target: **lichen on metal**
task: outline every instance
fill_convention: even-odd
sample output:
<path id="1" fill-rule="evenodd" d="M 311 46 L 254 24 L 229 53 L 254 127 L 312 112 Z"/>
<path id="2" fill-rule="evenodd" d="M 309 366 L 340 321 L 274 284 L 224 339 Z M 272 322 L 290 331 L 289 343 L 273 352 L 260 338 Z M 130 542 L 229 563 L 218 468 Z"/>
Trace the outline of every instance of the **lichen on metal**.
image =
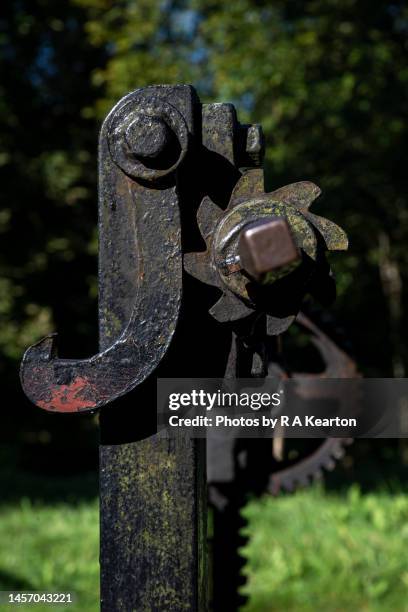
<path id="1" fill-rule="evenodd" d="M 21 382 L 26 395 L 41 408 L 53 412 L 91 412 L 101 407 L 101 585 L 103 610 L 165 610 L 169 612 L 206 610 L 207 585 L 205 537 L 205 450 L 200 440 L 165 440 L 156 435 L 154 375 L 164 377 L 196 377 L 263 376 L 268 373 L 263 346 L 268 339 L 284 332 L 294 321 L 306 294 L 332 297 L 333 281 L 323 252 L 348 248 L 346 234 L 337 225 L 308 211 L 321 189 L 306 180 L 265 193 L 263 168 L 264 143 L 261 125 L 240 124 L 233 104 L 202 104 L 192 86 L 159 85 L 139 89 L 122 98 L 105 119 L 99 138 L 99 353 L 87 359 L 65 359 L 58 356 L 55 334 L 47 337 L 26 350 L 21 367 Z M 268 240 L 252 241 L 252 261 L 245 261 L 241 244 L 251 227 L 263 222 L 276 249 L 263 259 L 254 257 Z M 212 294 L 206 285 L 216 287 L 221 295 L 207 313 Z M 213 350 L 213 359 L 208 360 L 204 349 Z"/>

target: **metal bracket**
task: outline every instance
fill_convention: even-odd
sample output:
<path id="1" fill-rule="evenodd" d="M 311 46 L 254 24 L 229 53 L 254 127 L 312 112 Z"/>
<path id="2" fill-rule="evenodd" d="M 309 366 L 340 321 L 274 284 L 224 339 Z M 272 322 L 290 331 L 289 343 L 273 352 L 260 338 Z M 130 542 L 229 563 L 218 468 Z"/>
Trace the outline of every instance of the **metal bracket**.
<path id="1" fill-rule="evenodd" d="M 154 86 L 128 94 L 109 114 L 102 127 L 99 144 L 99 236 L 100 240 L 99 275 L 101 302 L 105 293 L 112 295 L 110 287 L 115 284 L 113 294 L 124 299 L 111 300 L 108 312 L 100 312 L 100 336 L 105 339 L 101 352 L 86 360 L 59 359 L 56 348 L 56 335 L 48 336 L 27 350 L 21 366 L 21 379 L 24 391 L 33 402 L 46 410 L 62 412 L 78 412 L 94 410 L 129 392 L 151 374 L 163 357 L 173 337 L 180 309 L 182 289 L 182 264 L 179 201 L 176 184 L 176 171 L 188 151 L 194 128 L 193 106 L 195 99 L 194 90 L 188 86 Z M 105 333 L 105 321 L 114 317 L 118 322 L 116 340 Z M 122 330 L 121 323 L 125 318 L 128 322 Z"/>
<path id="2" fill-rule="evenodd" d="M 137 387 L 130 398 L 115 403 L 115 410 L 103 409 L 100 416 L 101 546 L 101 610 L 131 609 L 178 610 L 207 610 L 205 448 L 202 440 L 163 438 L 155 434 L 153 372 L 162 377 L 264 376 L 269 367 L 265 342 L 291 325 L 306 292 L 325 297 L 332 292 L 333 284 L 323 251 L 347 248 L 345 233 L 333 223 L 309 213 L 308 207 L 321 191 L 312 183 L 302 182 L 264 193 L 262 165 L 264 146 L 261 126 L 240 124 L 232 104 L 201 104 L 192 86 L 160 86 L 142 88 L 126 96 L 114 107 L 102 126 L 99 145 L 99 354 L 84 360 L 58 358 L 55 335 L 48 336 L 27 350 L 20 367 L 23 390 L 34 403 L 48 411 L 69 413 L 94 411 Z M 233 581 L 225 588 L 225 564 L 223 555 L 215 555 L 214 574 L 221 581 L 224 593 L 214 610 L 234 606 Z M 222 525 L 231 531 L 237 525 L 230 520 Z M 216 293 L 220 299 L 208 312 Z"/>
<path id="3" fill-rule="evenodd" d="M 105 405 L 130 391 L 149 377 L 164 357 L 174 335 L 181 308 L 183 255 L 194 222 L 186 195 L 179 187 L 179 173 L 184 164 L 201 165 L 204 177 L 202 185 L 188 188 L 204 197 L 197 214 L 198 227 L 207 245 L 206 252 L 184 253 L 185 269 L 194 277 L 221 290 L 222 296 L 209 312 L 220 322 L 233 322 L 265 312 L 268 318 L 268 333 L 279 334 L 293 322 L 304 294 L 331 279 L 322 252 L 347 248 L 346 235 L 334 223 L 310 213 L 308 209 L 321 190 L 310 182 L 296 183 L 265 194 L 261 167 L 264 147 L 261 126 L 239 124 L 232 104 L 201 105 L 192 86 L 153 86 L 130 93 L 114 107 L 102 126 L 99 145 L 99 233 L 100 353 L 87 359 L 75 360 L 58 358 L 55 335 L 50 335 L 28 349 L 22 361 L 21 378 L 24 391 L 33 402 L 43 409 L 60 412 L 88 412 Z M 223 183 L 221 191 L 230 195 L 229 201 L 219 197 L 219 183 Z M 211 162 L 220 174 L 211 176 Z"/>

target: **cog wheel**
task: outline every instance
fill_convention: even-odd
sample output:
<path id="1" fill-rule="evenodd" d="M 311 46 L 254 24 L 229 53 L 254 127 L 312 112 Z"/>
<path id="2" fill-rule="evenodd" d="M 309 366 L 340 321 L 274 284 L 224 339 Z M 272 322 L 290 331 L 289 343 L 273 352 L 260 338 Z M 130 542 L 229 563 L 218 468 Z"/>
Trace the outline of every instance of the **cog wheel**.
<path id="1" fill-rule="evenodd" d="M 278 442 L 279 448 L 278 453 L 285 454 L 286 460 L 284 467 L 274 469 L 270 476 L 267 488 L 271 494 L 276 495 L 282 490 L 291 492 L 298 488 L 307 486 L 313 482 L 322 478 L 324 471 L 332 471 L 337 463 L 344 455 L 347 447 L 354 442 L 352 438 L 329 438 L 321 440 L 307 440 L 285 439 L 283 430 L 280 438 L 274 438 L 273 447 Z M 311 343 L 317 348 L 324 363 L 324 370 L 318 374 L 293 372 L 288 377 L 299 380 L 300 392 L 306 397 L 322 397 L 322 391 L 318 383 L 319 379 L 359 379 L 360 375 L 355 362 L 325 333 L 302 312 L 297 317 L 297 323 L 310 335 Z M 349 410 L 349 403 L 358 401 L 358 396 L 354 393 L 347 397 L 346 402 Z M 354 404 L 354 410 L 357 411 L 357 404 Z M 272 371 L 276 370 L 272 362 Z"/>
<path id="2" fill-rule="evenodd" d="M 222 295 L 210 310 L 210 314 L 219 322 L 235 321 L 253 314 L 255 310 L 268 313 L 268 331 L 275 335 L 284 332 L 294 320 L 306 291 L 320 298 L 319 293 L 332 293 L 333 283 L 328 265 L 324 257 L 324 251 L 346 250 L 348 246 L 347 236 L 341 228 L 332 222 L 309 211 L 311 205 L 321 192 L 320 188 L 310 182 L 301 182 L 288 185 L 269 193 L 265 193 L 263 181 L 263 169 L 251 169 L 241 176 L 234 189 L 226 210 L 222 210 L 208 196 L 203 199 L 197 213 L 198 226 L 206 245 L 205 252 L 187 253 L 184 257 L 184 267 L 188 273 L 202 282 L 220 289 Z M 253 277 L 244 266 L 240 252 L 240 238 L 247 229 L 272 220 L 283 220 L 299 254 L 299 261 L 289 266 L 271 270 L 261 279 Z"/>
<path id="3" fill-rule="evenodd" d="M 328 438 L 321 441 L 317 441 L 317 447 L 305 456 L 299 454 L 294 464 L 282 469 L 279 469 L 271 474 L 267 489 L 272 495 L 276 496 L 283 490 L 288 492 L 292 492 L 300 487 L 305 487 L 317 480 L 321 480 L 323 476 L 323 471 L 332 471 L 335 467 L 336 463 L 345 455 L 346 448 L 353 443 L 353 438 Z"/>
<path id="4" fill-rule="evenodd" d="M 260 479 L 259 491 L 266 491 L 274 495 L 284 491 L 292 492 L 300 487 L 304 487 L 321 478 L 325 471 L 332 471 L 353 441 L 351 438 L 340 438 L 302 439 L 285 437 L 285 428 L 280 428 L 272 439 L 250 439 L 231 437 L 208 437 L 207 472 L 211 504 L 220 510 L 227 506 L 230 493 L 234 482 L 249 483 L 252 488 L 255 479 Z M 267 337 L 265 350 L 260 350 L 267 364 L 266 376 L 278 380 L 297 379 L 297 392 L 306 399 L 317 399 L 338 400 L 340 415 L 344 409 L 349 415 L 351 407 L 354 414 L 359 411 L 360 400 L 358 380 L 360 376 L 355 361 L 334 342 L 316 323 L 311 321 L 304 313 L 299 313 L 296 319 L 296 325 L 308 338 L 310 345 L 315 346 L 322 361 L 322 368 L 320 372 L 297 371 L 289 365 L 284 347 L 276 348 L 281 343 L 274 338 Z M 319 384 L 320 379 L 342 379 L 356 379 L 355 391 L 345 396 L 340 387 Z M 237 346 L 233 342 L 232 361 L 235 362 Z M 231 364 L 229 372 L 232 376 L 236 376 L 236 371 Z M 305 338 L 301 337 L 301 345 L 308 347 L 304 342 Z M 283 355 L 283 363 L 278 360 Z"/>

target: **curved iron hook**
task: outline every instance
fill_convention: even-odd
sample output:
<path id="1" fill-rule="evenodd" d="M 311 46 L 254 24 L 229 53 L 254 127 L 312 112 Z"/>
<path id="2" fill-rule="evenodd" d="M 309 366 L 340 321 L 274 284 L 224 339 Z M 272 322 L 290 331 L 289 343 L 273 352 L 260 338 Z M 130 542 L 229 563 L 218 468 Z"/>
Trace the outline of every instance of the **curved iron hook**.
<path id="1" fill-rule="evenodd" d="M 33 403 L 46 410 L 60 412 L 90 412 L 127 393 L 148 377 L 161 361 L 174 335 L 180 308 L 182 288 L 182 263 L 179 208 L 174 172 L 185 154 L 193 123 L 192 104 L 194 90 L 188 86 L 153 86 L 132 93 L 122 99 L 110 113 L 102 126 L 99 145 L 99 226 L 100 244 L 99 265 L 100 293 L 108 283 L 115 282 L 115 302 L 108 313 L 100 312 L 100 327 L 105 330 L 114 327 L 115 310 L 128 313 L 126 329 L 114 329 L 117 340 L 93 357 L 79 360 L 60 359 L 57 354 L 55 334 L 48 336 L 29 348 L 23 357 L 20 374 L 24 391 Z M 150 157 L 155 154 L 154 162 L 135 153 L 140 152 L 144 142 L 148 143 Z M 160 137 L 153 147 L 147 132 L 153 128 Z M 173 146 L 177 145 L 175 154 L 165 148 Z M 163 175 L 168 183 L 163 185 Z"/>

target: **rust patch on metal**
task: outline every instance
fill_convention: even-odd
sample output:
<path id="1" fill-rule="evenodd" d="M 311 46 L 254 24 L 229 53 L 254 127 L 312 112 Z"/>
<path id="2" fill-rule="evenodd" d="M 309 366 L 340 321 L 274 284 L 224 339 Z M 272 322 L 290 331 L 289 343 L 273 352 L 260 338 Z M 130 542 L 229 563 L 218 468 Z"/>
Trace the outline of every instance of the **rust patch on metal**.
<path id="1" fill-rule="evenodd" d="M 198 225 L 206 245 L 206 252 L 185 254 L 186 271 L 198 279 L 221 289 L 223 293 L 220 303 L 210 309 L 210 314 L 220 322 L 237 320 L 249 316 L 253 312 L 264 312 L 273 317 L 275 324 L 270 326 L 274 336 L 288 329 L 299 309 L 304 295 L 310 293 L 319 299 L 319 295 L 315 290 L 315 279 L 328 279 L 329 268 L 324 256 L 324 250 L 343 250 L 347 248 L 347 238 L 345 232 L 331 221 L 312 214 L 308 210 L 312 203 L 320 194 L 320 188 L 309 182 L 294 183 L 269 193 L 264 192 L 263 169 L 257 168 L 246 171 L 237 182 L 233 190 L 226 210 L 217 209 L 208 197 L 203 199 L 197 214 Z M 266 231 L 257 230 L 257 240 L 252 226 L 269 223 L 271 235 Z M 230 263 L 238 260 L 241 265 L 231 268 Z M 278 225 L 272 226 L 272 219 Z"/>
<path id="2" fill-rule="evenodd" d="M 21 366 L 21 380 L 24 391 L 33 403 L 44 409 L 59 412 L 78 412 L 94 410 L 124 395 L 146 379 L 155 369 L 165 354 L 173 337 L 180 309 L 182 284 L 181 227 L 175 172 L 186 154 L 193 130 L 192 111 L 195 94 L 191 86 L 167 87 L 153 86 L 128 94 L 108 115 L 101 130 L 99 161 L 100 256 L 99 293 L 104 306 L 100 311 L 100 327 L 103 344 L 101 352 L 87 359 L 64 359 L 59 357 L 54 336 L 47 337 L 26 351 Z M 104 333 L 107 319 L 115 321 L 114 329 L 110 326 L 109 337 Z M 174 134 L 166 141 L 168 128 Z M 103 299 L 108 293 L 113 297 L 108 301 Z M 152 162 L 152 155 L 157 148 L 157 154 Z"/>
<path id="3" fill-rule="evenodd" d="M 79 376 L 69 384 L 56 386 L 51 391 L 51 395 L 50 399 L 42 400 L 37 400 L 37 405 L 45 410 L 63 412 L 78 412 L 89 409 L 95 408 L 95 401 L 88 400 L 86 396 L 94 393 L 94 389 L 87 379 Z"/>

